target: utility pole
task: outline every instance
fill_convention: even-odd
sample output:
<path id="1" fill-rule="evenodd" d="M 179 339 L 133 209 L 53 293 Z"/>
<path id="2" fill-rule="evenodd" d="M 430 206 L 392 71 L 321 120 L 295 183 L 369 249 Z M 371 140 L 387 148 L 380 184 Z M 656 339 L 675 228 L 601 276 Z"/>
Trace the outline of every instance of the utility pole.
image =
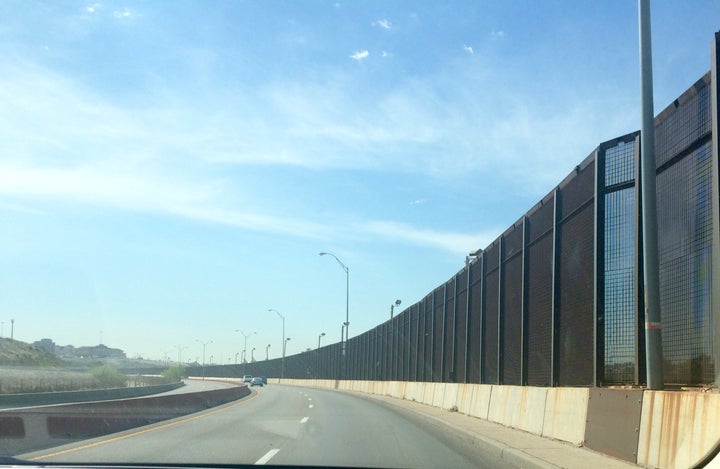
<path id="1" fill-rule="evenodd" d="M 13 340 L 14 340 L 14 324 L 15 320 L 13 319 L 11 319 L 11 332 L 10 339 Z"/>
<path id="2" fill-rule="evenodd" d="M 641 131 L 641 174 L 643 233 L 643 248 L 645 303 L 645 325 L 647 388 L 651 390 L 662 390 L 664 386 L 662 340 L 662 328 L 659 291 L 658 244 L 657 235 L 656 176 L 652 66 L 650 6 L 649 0 L 638 0 L 639 20 L 640 61 L 642 122 Z"/>

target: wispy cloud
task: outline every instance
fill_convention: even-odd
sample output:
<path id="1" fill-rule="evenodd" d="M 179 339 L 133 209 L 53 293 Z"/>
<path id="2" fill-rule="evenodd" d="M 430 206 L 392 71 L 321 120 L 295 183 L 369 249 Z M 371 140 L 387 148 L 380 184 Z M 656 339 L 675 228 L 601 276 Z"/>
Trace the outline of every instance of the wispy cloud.
<path id="1" fill-rule="evenodd" d="M 113 14 L 115 18 L 121 19 L 125 19 L 130 18 L 135 15 L 127 8 L 125 8 L 121 10 L 115 10 Z"/>
<path id="2" fill-rule="evenodd" d="M 500 229 L 492 229 L 477 233 L 470 234 L 464 233 L 443 232 L 427 229 L 420 229 L 406 224 L 388 221 L 371 221 L 357 227 L 366 233 L 379 236 L 383 238 L 425 246 L 431 247 L 458 254 L 464 254 L 480 247 L 485 247 L 495 239 L 501 231 Z"/>
<path id="3" fill-rule="evenodd" d="M 492 32 L 491 30 L 491 37 L 494 39 L 501 39 L 505 37 L 505 32 L 501 30 L 495 31 L 497 30 L 493 30 Z"/>
<path id="4" fill-rule="evenodd" d="M 472 47 L 467 45 L 463 45 L 463 49 L 470 54 L 474 54 L 474 52 Z"/>
<path id="5" fill-rule="evenodd" d="M 357 51 L 351 55 L 349 57 L 357 61 L 361 61 L 369 56 L 369 51 L 367 50 L 363 50 L 361 51 Z"/>
<path id="6" fill-rule="evenodd" d="M 380 27 L 384 29 L 389 30 L 392 28 L 392 23 L 387 19 L 381 19 L 373 22 L 372 24 Z"/>
<path id="7" fill-rule="evenodd" d="M 415 206 L 413 205 L 418 205 L 425 204 L 427 201 L 427 199 L 417 199 L 412 201 L 408 204 Z"/>

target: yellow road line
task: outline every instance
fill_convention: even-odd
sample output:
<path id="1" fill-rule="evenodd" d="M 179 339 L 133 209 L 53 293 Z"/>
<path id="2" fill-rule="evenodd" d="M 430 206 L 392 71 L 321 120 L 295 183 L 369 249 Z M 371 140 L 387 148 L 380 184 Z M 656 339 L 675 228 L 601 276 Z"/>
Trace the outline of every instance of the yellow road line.
<path id="1" fill-rule="evenodd" d="M 248 402 L 260 395 L 260 392 L 256 390 L 256 394 L 251 396 L 249 399 L 240 401 L 225 407 L 176 421 L 159 425 L 159 426 L 148 428 L 125 435 L 119 436 L 77 447 L 31 458 L 28 460 L 35 461 L 70 453 L 122 440 L 147 433 L 185 423 L 203 418 L 207 416 L 222 412 Z"/>

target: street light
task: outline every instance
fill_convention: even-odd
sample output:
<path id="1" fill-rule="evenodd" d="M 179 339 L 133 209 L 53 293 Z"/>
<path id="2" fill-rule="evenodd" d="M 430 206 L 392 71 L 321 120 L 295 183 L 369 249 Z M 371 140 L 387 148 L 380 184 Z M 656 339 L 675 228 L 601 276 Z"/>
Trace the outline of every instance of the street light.
<path id="1" fill-rule="evenodd" d="M 325 336 L 326 334 L 327 333 L 323 332 L 318 336 L 318 348 L 317 346 L 318 350 L 320 348 L 320 344 L 321 338 Z"/>
<path id="2" fill-rule="evenodd" d="M 285 339 L 283 350 L 283 357 L 284 357 L 286 352 L 286 348 L 287 342 L 288 342 L 292 339 L 289 337 Z"/>
<path id="3" fill-rule="evenodd" d="M 237 352 L 235 355 L 235 364 L 237 364 L 237 360 L 238 356 L 240 353 L 241 352 Z"/>
<path id="4" fill-rule="evenodd" d="M 390 317 L 390 319 L 393 319 L 394 313 L 394 307 L 398 306 L 401 304 L 401 300 L 399 299 L 397 299 L 394 304 L 391 304 Z"/>
<path id="5" fill-rule="evenodd" d="M 189 348 L 187 346 L 177 345 L 176 346 L 176 347 L 178 351 L 178 364 L 179 366 L 182 362 L 182 350 Z"/>
<path id="6" fill-rule="evenodd" d="M 268 309 L 269 312 L 275 312 L 282 320 L 282 338 L 283 336 L 282 345 L 282 349 L 281 372 L 281 379 L 285 378 L 284 377 L 285 350 L 285 345 L 286 341 L 285 336 L 285 317 L 276 310 L 274 309 Z"/>
<path id="7" fill-rule="evenodd" d="M 246 348 L 248 336 L 249 337 L 253 335 L 258 333 L 257 332 L 253 332 L 246 334 L 241 330 L 237 329 L 239 330 L 235 330 L 235 332 L 239 332 L 243 335 L 244 339 L 243 356 L 244 363 L 246 360 Z"/>
<path id="8" fill-rule="evenodd" d="M 269 359 L 269 349 L 271 345 L 272 344 L 268 344 L 266 347 L 266 361 L 270 360 Z"/>
<path id="9" fill-rule="evenodd" d="M 322 256 L 328 255 L 333 257 L 339 264 L 346 274 L 346 322 L 345 320 L 346 330 L 349 325 L 349 268 L 335 255 L 331 253 L 327 252 L 320 252 L 319 255 Z M 347 329 L 346 331 L 346 337 L 350 336 Z"/>
<path id="10" fill-rule="evenodd" d="M 197 342 L 203 345 L 202 372 L 202 378 L 204 381 L 205 377 L 205 358 L 206 346 L 212 343 L 212 341 L 203 342 L 199 340 L 196 339 L 196 343 Z"/>
<path id="11" fill-rule="evenodd" d="M 255 362 L 254 355 L 255 347 L 253 347 L 251 351 L 251 363 Z"/>

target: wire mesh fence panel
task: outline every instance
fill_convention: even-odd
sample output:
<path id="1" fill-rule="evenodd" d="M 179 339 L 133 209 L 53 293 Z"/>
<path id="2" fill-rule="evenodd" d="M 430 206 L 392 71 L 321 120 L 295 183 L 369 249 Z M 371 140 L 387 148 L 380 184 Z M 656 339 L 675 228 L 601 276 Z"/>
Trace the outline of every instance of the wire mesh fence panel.
<path id="1" fill-rule="evenodd" d="M 444 330 L 444 286 L 440 286 L 434 290 L 433 295 L 434 299 L 433 326 L 432 368 L 431 375 L 432 381 L 442 381 L 443 348 Z"/>
<path id="2" fill-rule="evenodd" d="M 557 310 L 557 338 L 556 342 L 557 380 L 560 386 L 591 385 L 594 381 L 594 350 L 595 346 L 594 327 L 594 209 L 592 198 L 594 187 L 594 165 L 588 165 L 561 190 L 562 210 L 563 220 L 559 228 L 559 302 Z"/>
<path id="3" fill-rule="evenodd" d="M 467 303 L 468 291 L 467 287 L 468 277 L 468 268 L 466 267 L 458 274 L 457 279 L 456 315 L 455 320 L 455 339 L 453 368 L 455 375 L 455 380 L 460 383 L 465 383 L 467 380 L 466 368 L 467 364 L 467 320 L 468 316 L 467 311 Z"/>
<path id="4" fill-rule="evenodd" d="M 470 273 L 471 283 L 469 301 L 469 311 L 468 358 L 467 370 L 469 383 L 481 383 L 481 378 L 480 374 L 481 364 L 482 328 L 482 319 L 481 315 L 482 303 L 482 261 L 479 259 L 470 264 Z"/>
<path id="5" fill-rule="evenodd" d="M 419 325 L 419 310 L 420 304 L 418 303 L 411 308 L 409 322 L 410 330 L 408 331 L 409 335 L 409 360 L 408 379 L 411 381 L 418 381 L 417 367 L 418 365 L 418 347 Z"/>
<path id="6" fill-rule="evenodd" d="M 522 319 L 522 257 L 520 251 L 516 251 L 515 255 L 505 262 L 502 273 L 504 285 L 503 291 L 502 324 L 502 355 L 501 360 L 502 366 L 501 375 L 503 384 L 521 385 Z"/>
<path id="7" fill-rule="evenodd" d="M 485 287 L 483 310 L 482 353 L 482 383 L 489 384 L 498 383 L 498 348 L 499 342 L 498 331 L 499 313 L 498 309 L 499 305 L 499 271 L 496 260 L 495 268 L 490 271 L 486 272 L 484 279 Z M 498 249 L 497 248 L 486 251 L 486 259 L 494 258 L 497 259 L 498 253 Z"/>
<path id="8" fill-rule="evenodd" d="M 453 349 L 454 351 L 455 331 L 455 277 L 445 284 L 445 297 L 443 331 L 442 364 L 442 382 L 455 382 L 453 372 L 454 360 Z"/>
<path id="9" fill-rule="evenodd" d="M 658 175 L 658 208 L 661 307 L 663 322 L 664 375 L 667 383 L 690 384 L 706 384 L 714 381 L 713 346 L 712 340 L 714 323 L 711 306 L 712 244 L 711 179 L 711 143 L 707 143 Z"/>

